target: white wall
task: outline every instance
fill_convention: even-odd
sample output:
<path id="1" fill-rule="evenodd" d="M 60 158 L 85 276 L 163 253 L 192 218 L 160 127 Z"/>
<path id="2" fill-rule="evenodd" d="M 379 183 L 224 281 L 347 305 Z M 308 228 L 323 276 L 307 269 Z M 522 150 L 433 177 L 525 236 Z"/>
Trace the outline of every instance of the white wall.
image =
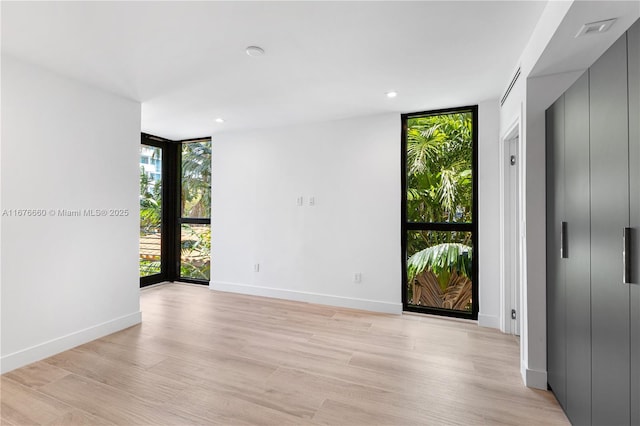
<path id="1" fill-rule="evenodd" d="M 387 312 L 401 313 L 400 198 L 400 115 L 392 114 L 271 130 L 221 135 L 213 139 L 213 174 L 212 247 L 213 264 L 211 288 Z M 353 283 L 354 272 L 362 273 L 362 283 Z M 303 197 L 303 206 L 297 206 L 297 197 Z M 260 272 L 254 272 L 254 263 L 260 263 Z M 309 206 L 310 197 L 315 197 L 315 206 Z"/>
<path id="2" fill-rule="evenodd" d="M 2 56 L 2 122 L 1 191 L 3 215 L 1 223 L 2 277 L 1 299 L 2 373 L 140 322 L 138 264 L 138 154 L 140 131 L 140 104 L 92 88 L 7 57 Z M 128 209 L 127 217 L 60 217 L 58 209 Z M 45 209 L 46 217 L 18 217 L 14 209 Z"/>
<path id="3" fill-rule="evenodd" d="M 522 253 L 524 261 L 520 268 L 521 278 L 521 371 L 525 385 L 546 390 L 546 293 L 545 190 L 544 117 L 544 109 L 536 111 L 528 109 L 527 97 L 530 89 L 527 84 L 531 71 L 555 32 L 562 22 L 572 2 L 549 2 L 542 15 L 527 46 L 515 68 L 521 67 L 521 74 L 500 112 L 500 134 L 503 138 L 514 122 L 519 121 L 522 132 L 520 136 L 522 154 L 521 158 L 522 192 L 523 196 L 522 205 L 523 216 L 521 220 L 523 234 L 522 239 Z M 542 114 L 542 140 L 538 139 L 540 130 L 534 125 L 529 127 L 529 114 L 534 120 Z M 542 84 L 536 88 L 544 93 L 553 93 L 554 85 L 550 91 Z M 531 131 L 536 133 L 530 138 Z"/>
<path id="4" fill-rule="evenodd" d="M 213 138 L 212 289 L 269 296 L 392 313 L 401 313 L 401 223 L 400 114 L 381 115 L 277 129 L 225 134 Z M 498 150 L 498 102 L 494 100 L 479 104 L 480 269 L 480 325 L 499 327 L 499 227 Z M 362 272 L 362 283 L 353 283 L 354 272 Z M 305 206 L 297 206 L 296 201 L 302 195 Z M 315 206 L 308 205 L 310 196 L 315 197 Z M 254 263 L 260 263 L 260 272 L 254 272 Z"/>
<path id="5" fill-rule="evenodd" d="M 500 189 L 499 185 L 501 161 L 500 157 L 499 120 L 499 101 L 495 99 L 478 104 L 478 184 L 479 246 L 478 250 L 479 282 L 479 305 L 478 324 L 485 327 L 500 328 L 501 315 L 500 298 Z"/>

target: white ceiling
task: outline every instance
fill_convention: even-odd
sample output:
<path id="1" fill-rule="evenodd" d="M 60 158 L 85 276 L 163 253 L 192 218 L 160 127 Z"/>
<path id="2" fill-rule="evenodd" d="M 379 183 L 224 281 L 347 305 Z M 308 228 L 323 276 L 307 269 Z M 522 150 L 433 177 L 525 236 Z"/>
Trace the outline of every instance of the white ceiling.
<path id="1" fill-rule="evenodd" d="M 408 112 L 471 104 L 500 97 L 544 7 L 546 1 L 487 1 L 269 2 L 2 2 L 2 52 L 142 102 L 142 131 L 173 139 L 207 136 L 224 131 L 286 125 L 387 112 Z M 257 58 L 248 57 L 243 50 L 250 45 L 263 46 L 267 55 Z M 385 92 L 392 90 L 400 92 L 396 99 L 385 98 Z M 214 123 L 216 116 L 225 118 L 225 124 Z"/>

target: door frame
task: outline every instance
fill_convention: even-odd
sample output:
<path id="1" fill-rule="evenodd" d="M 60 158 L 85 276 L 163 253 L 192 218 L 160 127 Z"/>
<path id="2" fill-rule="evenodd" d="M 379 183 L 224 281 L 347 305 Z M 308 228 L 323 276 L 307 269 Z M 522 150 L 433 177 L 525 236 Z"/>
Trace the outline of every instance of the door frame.
<path id="1" fill-rule="evenodd" d="M 502 332 L 509 334 L 520 335 L 522 325 L 523 311 L 522 282 L 523 246 L 522 235 L 523 211 L 522 207 L 523 181 L 521 123 L 519 116 L 507 129 L 500 141 L 500 242 L 500 287 L 501 309 L 500 328 Z M 511 166 L 511 155 L 515 155 L 516 159 L 515 165 Z M 513 321 L 511 314 L 513 308 L 516 312 L 516 319 Z"/>

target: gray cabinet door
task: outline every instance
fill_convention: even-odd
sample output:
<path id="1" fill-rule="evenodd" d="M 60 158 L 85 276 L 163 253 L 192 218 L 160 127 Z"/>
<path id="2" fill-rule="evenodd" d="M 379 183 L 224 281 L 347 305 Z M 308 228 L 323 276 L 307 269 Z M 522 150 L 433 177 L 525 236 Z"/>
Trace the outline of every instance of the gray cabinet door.
<path id="1" fill-rule="evenodd" d="M 590 163 L 589 146 L 589 75 L 586 71 L 565 93 L 565 148 L 564 152 L 565 206 L 565 216 L 567 224 L 567 258 L 563 259 L 565 264 L 566 337 L 566 413 L 573 424 L 584 425 L 591 423 L 591 340 L 590 255 L 590 188 L 589 169 Z"/>
<path id="2" fill-rule="evenodd" d="M 631 255 L 632 266 L 631 270 L 632 274 L 630 287 L 631 297 L 631 400 L 631 424 L 640 426 L 640 21 L 637 21 L 628 33 L 628 62 L 629 126 L 630 213 L 630 225 L 633 230 Z"/>
<path id="3" fill-rule="evenodd" d="M 562 406 L 566 408 L 566 356 L 565 333 L 565 278 L 564 263 L 561 258 L 561 241 L 562 223 L 564 216 L 564 94 L 547 110 L 546 123 L 547 128 L 546 147 L 547 165 L 546 170 L 547 196 L 547 361 L 548 383 Z"/>
<path id="4" fill-rule="evenodd" d="M 594 424 L 628 424 L 630 420 L 630 309 L 629 305 L 630 285 L 623 283 L 622 238 L 624 228 L 629 226 L 629 182 L 628 157 L 629 153 L 628 130 L 627 44 L 624 35 L 591 67 L 590 74 L 591 224 L 591 281 L 592 347 L 592 420 Z"/>

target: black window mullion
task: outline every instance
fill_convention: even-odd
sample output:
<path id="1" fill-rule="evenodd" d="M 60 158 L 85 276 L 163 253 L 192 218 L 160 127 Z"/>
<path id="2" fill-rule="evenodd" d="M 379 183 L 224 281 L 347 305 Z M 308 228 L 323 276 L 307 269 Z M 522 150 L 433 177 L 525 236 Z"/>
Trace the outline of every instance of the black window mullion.
<path id="1" fill-rule="evenodd" d="M 180 231 L 180 224 L 178 223 L 179 213 L 179 174 L 178 170 L 180 145 L 172 141 L 168 148 L 169 156 L 167 166 L 167 214 L 166 218 L 167 222 L 167 237 L 166 241 L 167 259 L 167 272 L 169 281 L 176 281 L 179 277 L 179 263 L 180 243 L 179 239 Z"/>
<path id="2" fill-rule="evenodd" d="M 186 218 L 182 217 L 181 219 L 180 217 L 180 223 L 187 224 L 210 224 L 212 219 L 208 218 Z"/>
<path id="3" fill-rule="evenodd" d="M 470 232 L 474 232 L 474 227 L 473 223 L 439 223 L 417 222 L 407 222 L 406 225 L 406 230 L 415 230 L 438 231 L 451 231 Z"/>

